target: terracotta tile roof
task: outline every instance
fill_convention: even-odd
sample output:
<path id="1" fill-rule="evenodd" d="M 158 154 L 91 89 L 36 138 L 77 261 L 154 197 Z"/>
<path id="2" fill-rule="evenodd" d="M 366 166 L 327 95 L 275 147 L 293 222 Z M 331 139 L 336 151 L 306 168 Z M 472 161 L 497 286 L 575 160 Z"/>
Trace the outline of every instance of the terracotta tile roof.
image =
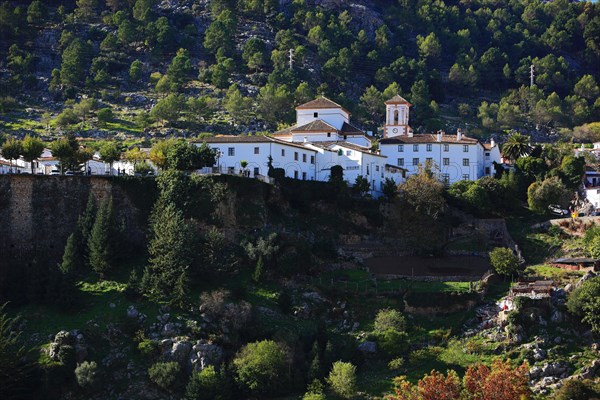
<path id="1" fill-rule="evenodd" d="M 291 132 L 336 132 L 338 131 L 335 127 L 324 121 L 317 119 L 306 124 L 298 127 L 292 127 Z"/>
<path id="2" fill-rule="evenodd" d="M 437 138 L 437 134 L 414 134 L 412 137 L 403 135 L 390 138 L 385 138 L 380 140 L 380 144 L 401 144 L 405 143 L 409 144 L 432 143 L 438 143 Z M 452 135 L 444 134 L 442 136 L 441 143 L 450 144 L 476 144 L 480 142 L 476 139 L 467 137 L 463 134 L 461 140 L 457 140 L 457 135 Z"/>
<path id="3" fill-rule="evenodd" d="M 384 104 L 407 104 L 408 106 L 412 106 L 412 104 L 402 97 L 398 95 L 395 95 L 395 96 L 385 102 Z"/>
<path id="4" fill-rule="evenodd" d="M 345 113 L 351 114 L 340 105 L 327 98 L 323 96 L 303 104 L 296 107 L 296 110 L 301 109 L 319 109 L 334 108 L 338 108 L 342 109 Z"/>
<path id="5" fill-rule="evenodd" d="M 346 122 L 344 122 L 340 131 L 342 134 L 349 135 L 363 135 L 366 133 L 365 132 L 350 124 Z"/>

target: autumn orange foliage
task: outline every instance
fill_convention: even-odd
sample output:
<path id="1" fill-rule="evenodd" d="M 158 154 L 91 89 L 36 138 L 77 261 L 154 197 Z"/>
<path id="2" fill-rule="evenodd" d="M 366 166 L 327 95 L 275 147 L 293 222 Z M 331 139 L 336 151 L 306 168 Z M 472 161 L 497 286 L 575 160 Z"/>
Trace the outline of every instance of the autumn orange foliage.
<path id="1" fill-rule="evenodd" d="M 526 400 L 531 398 L 531 392 L 528 386 L 528 364 L 524 364 L 514 369 L 508 361 L 503 361 L 498 359 L 493 361 L 491 368 L 481 364 L 476 364 L 469 366 L 461 382 L 455 371 L 451 370 L 445 375 L 434 370 L 430 374 L 425 376 L 414 385 L 407 381 L 405 376 L 395 378 L 395 395 L 388 396 L 387 400 Z"/>

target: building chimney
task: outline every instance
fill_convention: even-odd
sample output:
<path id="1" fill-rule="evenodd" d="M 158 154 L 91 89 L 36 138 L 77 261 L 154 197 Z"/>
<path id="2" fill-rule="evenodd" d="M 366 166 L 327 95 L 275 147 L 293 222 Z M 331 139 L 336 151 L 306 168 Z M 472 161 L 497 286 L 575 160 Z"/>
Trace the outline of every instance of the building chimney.
<path id="1" fill-rule="evenodd" d="M 413 137 L 413 131 L 412 129 L 408 129 L 408 137 Z"/>
<path id="2" fill-rule="evenodd" d="M 304 136 L 303 140 L 305 144 L 306 143 L 308 142 L 307 137 L 308 136 Z"/>
<path id="3" fill-rule="evenodd" d="M 442 141 L 442 137 L 443 133 L 441 130 L 438 130 L 437 135 L 437 139 L 436 137 L 437 142 L 441 142 Z"/>
<path id="4" fill-rule="evenodd" d="M 494 139 L 492 138 L 491 137 L 490 144 L 491 148 L 495 147 L 496 144 Z"/>
<path id="5" fill-rule="evenodd" d="M 457 138 L 457 142 L 458 141 L 462 140 L 462 131 L 459 127 L 457 130 L 457 135 L 456 133 Z"/>

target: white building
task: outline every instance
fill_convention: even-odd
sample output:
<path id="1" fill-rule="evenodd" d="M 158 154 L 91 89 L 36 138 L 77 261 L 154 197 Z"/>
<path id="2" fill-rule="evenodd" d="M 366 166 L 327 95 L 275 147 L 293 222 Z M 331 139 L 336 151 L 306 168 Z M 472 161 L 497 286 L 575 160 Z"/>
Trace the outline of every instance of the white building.
<path id="1" fill-rule="evenodd" d="M 271 157 L 273 168 L 284 168 L 286 177 L 298 179 L 325 181 L 329 180 L 331 167 L 338 165 L 344 169 L 344 178 L 351 186 L 360 175 L 370 182 L 372 194 L 378 195 L 386 178 L 394 180 L 398 185 L 404 178 L 404 169 L 390 164 L 385 156 L 371 150 L 371 139 L 363 132 L 349 123 L 350 113 L 342 107 L 328 99 L 321 97 L 296 108 L 297 123 L 293 126 L 277 132 L 271 136 L 220 136 L 203 139 L 209 146 L 218 150 L 218 157 L 215 167 L 222 173 L 244 173 L 251 177 L 268 175 L 268 159 Z M 248 164 L 243 172 L 242 161 Z"/>
<path id="2" fill-rule="evenodd" d="M 586 198 L 596 209 L 600 209 L 600 172 L 590 167 L 586 167 L 584 182 L 585 190 L 586 194 Z"/>
<path id="3" fill-rule="evenodd" d="M 493 141 L 489 144 L 484 145 L 476 139 L 467 137 L 459 129 L 455 135 L 449 135 L 442 131 L 432 134 L 414 134 L 408 123 L 408 111 L 410 104 L 398 95 L 386 102 L 386 124 L 384 130 L 384 138 L 379 141 L 380 153 L 388 158 L 390 164 L 394 164 L 407 170 L 409 175 L 417 173 L 420 166 L 431 164 L 442 182 L 449 184 L 462 180 L 475 180 L 495 173 L 493 162 L 501 163 L 501 157 L 499 148 Z"/>

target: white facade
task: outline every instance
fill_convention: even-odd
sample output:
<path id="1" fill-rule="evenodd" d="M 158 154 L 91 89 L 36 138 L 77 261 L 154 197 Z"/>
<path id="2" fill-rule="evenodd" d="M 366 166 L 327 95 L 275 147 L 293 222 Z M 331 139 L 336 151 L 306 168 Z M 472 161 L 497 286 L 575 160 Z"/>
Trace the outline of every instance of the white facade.
<path id="1" fill-rule="evenodd" d="M 600 209 L 600 172 L 592 169 L 588 167 L 585 172 L 584 183 L 585 188 L 586 198 L 596 209 Z"/>
<path id="2" fill-rule="evenodd" d="M 316 120 L 321 120 L 332 126 L 337 130 L 341 130 L 344 123 L 349 123 L 349 112 L 340 107 L 336 108 L 301 108 L 303 106 L 296 108 L 296 117 L 297 125 L 299 126 L 307 124 Z"/>
<path id="3" fill-rule="evenodd" d="M 493 162 L 501 163 L 501 157 L 499 149 L 494 142 L 484 145 L 476 139 L 465 136 L 459 129 L 455 135 L 448 135 L 441 131 L 434 134 L 414 134 L 408 124 L 409 120 L 408 112 L 410 104 L 398 95 L 386 102 L 386 123 L 384 131 L 384 138 L 379 142 L 380 154 L 388 158 L 388 163 L 406 169 L 409 175 L 417 173 L 420 167 L 430 164 L 443 183 L 450 184 L 462 180 L 476 180 L 482 177 L 495 174 Z"/>

